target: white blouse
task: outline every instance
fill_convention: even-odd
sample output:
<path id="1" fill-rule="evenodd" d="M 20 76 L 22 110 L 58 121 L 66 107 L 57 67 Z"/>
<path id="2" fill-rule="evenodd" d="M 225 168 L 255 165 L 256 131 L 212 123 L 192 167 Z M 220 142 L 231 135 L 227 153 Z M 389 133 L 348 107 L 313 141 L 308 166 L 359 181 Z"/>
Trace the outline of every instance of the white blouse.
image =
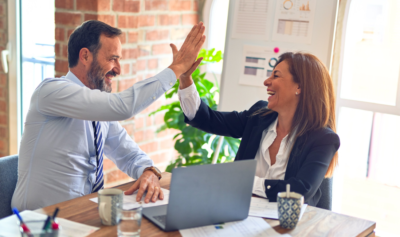
<path id="1" fill-rule="evenodd" d="M 288 145 L 288 134 L 282 139 L 279 150 L 276 156 L 276 161 L 274 165 L 271 165 L 271 161 L 269 153 L 269 148 L 277 136 L 276 128 L 278 120 L 277 118 L 268 128 L 264 130 L 260 141 L 260 145 L 255 157 L 257 164 L 255 178 L 253 186 L 253 194 L 267 198 L 265 192 L 265 188 L 269 189 L 269 186 L 265 187 L 264 180 L 267 179 L 283 180 L 284 179 L 293 139 L 290 139 Z M 200 98 L 194 83 L 192 85 L 182 90 L 178 89 L 178 94 L 182 109 L 184 113 L 189 120 L 192 120 L 197 112 L 201 103 Z"/>

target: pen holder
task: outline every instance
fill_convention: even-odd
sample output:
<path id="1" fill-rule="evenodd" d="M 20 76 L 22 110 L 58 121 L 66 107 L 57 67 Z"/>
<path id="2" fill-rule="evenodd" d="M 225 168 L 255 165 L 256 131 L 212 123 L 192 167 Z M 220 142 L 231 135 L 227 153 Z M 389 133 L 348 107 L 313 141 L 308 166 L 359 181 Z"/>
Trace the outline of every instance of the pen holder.
<path id="1" fill-rule="evenodd" d="M 55 230 L 51 229 L 51 225 L 49 229 L 45 230 L 43 230 L 43 227 L 46 221 L 47 220 L 31 220 L 33 221 L 26 220 L 28 221 L 24 221 L 25 225 L 27 226 L 30 231 L 30 233 L 28 233 L 24 232 L 22 227 L 20 226 L 20 222 L 18 222 L 18 224 L 20 227 L 20 232 L 22 237 L 57 237 L 59 236 L 59 232 L 61 227 L 59 225 L 59 229 Z M 56 223 L 58 223 L 57 220 Z"/>

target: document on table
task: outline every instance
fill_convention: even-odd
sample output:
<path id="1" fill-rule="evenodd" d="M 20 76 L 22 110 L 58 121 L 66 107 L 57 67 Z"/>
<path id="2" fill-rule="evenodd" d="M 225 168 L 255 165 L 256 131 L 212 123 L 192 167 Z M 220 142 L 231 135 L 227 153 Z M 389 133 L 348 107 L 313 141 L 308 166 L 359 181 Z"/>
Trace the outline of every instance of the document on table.
<path id="1" fill-rule="evenodd" d="M 275 219 L 279 219 L 278 216 L 278 211 L 277 202 L 270 202 L 266 199 L 260 198 L 251 197 L 251 203 L 249 212 L 249 216 L 263 217 L 266 218 Z M 303 204 L 300 215 L 299 220 L 300 220 L 306 209 L 307 205 L 308 204 Z"/>
<path id="2" fill-rule="evenodd" d="M 167 205 L 169 201 L 169 190 L 168 190 L 161 188 L 161 191 L 162 189 L 164 195 L 164 199 L 162 200 L 157 200 L 154 204 L 153 202 L 145 203 L 144 201 L 146 192 L 142 197 L 141 201 L 137 202 L 136 200 L 137 194 L 138 191 L 136 191 L 131 195 L 124 195 L 123 200 L 123 208 L 124 210 L 128 210 L 136 208 L 142 206 L 143 208 L 162 205 Z M 98 198 L 96 197 L 89 200 L 98 203 Z"/>
<path id="3" fill-rule="evenodd" d="M 180 234 L 184 237 L 217 237 L 221 236 L 238 237 L 272 237 L 277 236 L 291 237 L 287 234 L 282 235 L 278 233 L 264 220 L 262 218 L 249 216 L 247 219 L 241 221 L 231 222 L 215 225 L 194 228 L 188 229 L 180 230 Z"/>
<path id="4" fill-rule="evenodd" d="M 88 235 L 96 231 L 100 228 L 87 225 L 75 222 L 61 218 L 56 218 L 61 227 L 59 234 L 59 237 L 83 237 Z M 19 237 L 21 236 L 19 226 L 17 225 L 18 221 L 17 216 L 13 215 L 0 220 L 0 237 L 7 236 L 13 237 L 11 236 Z M 26 210 L 20 213 L 24 221 L 42 220 L 46 220 L 47 216 L 33 211 Z"/>

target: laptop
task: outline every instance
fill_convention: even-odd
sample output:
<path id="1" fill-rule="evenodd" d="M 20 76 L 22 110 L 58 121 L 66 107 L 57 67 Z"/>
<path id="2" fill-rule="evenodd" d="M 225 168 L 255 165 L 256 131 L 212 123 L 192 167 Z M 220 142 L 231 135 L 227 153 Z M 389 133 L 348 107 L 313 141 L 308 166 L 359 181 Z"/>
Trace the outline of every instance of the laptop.
<path id="1" fill-rule="evenodd" d="M 170 187 L 169 205 L 165 205 L 145 208 L 143 210 L 143 215 L 164 231 L 170 231 L 203 226 L 226 222 L 242 220 L 248 217 L 249 210 L 256 167 L 256 160 L 245 160 L 230 163 L 203 165 L 177 168 L 173 169 Z"/>

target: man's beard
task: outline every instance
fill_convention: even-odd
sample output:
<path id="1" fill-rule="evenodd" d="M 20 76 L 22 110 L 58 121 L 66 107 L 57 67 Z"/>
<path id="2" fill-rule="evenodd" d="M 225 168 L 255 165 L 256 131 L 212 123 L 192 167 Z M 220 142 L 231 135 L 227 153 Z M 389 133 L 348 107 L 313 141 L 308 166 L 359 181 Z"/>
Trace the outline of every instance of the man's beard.
<path id="1" fill-rule="evenodd" d="M 105 80 L 106 75 L 111 75 L 115 77 L 116 73 L 112 70 L 103 75 L 103 71 L 99 64 L 98 65 L 97 59 L 94 59 L 91 65 L 90 69 L 87 74 L 87 80 L 89 84 L 89 88 L 94 89 L 99 89 L 100 91 L 104 91 L 110 93 L 112 90 L 111 83 L 108 85 Z"/>

